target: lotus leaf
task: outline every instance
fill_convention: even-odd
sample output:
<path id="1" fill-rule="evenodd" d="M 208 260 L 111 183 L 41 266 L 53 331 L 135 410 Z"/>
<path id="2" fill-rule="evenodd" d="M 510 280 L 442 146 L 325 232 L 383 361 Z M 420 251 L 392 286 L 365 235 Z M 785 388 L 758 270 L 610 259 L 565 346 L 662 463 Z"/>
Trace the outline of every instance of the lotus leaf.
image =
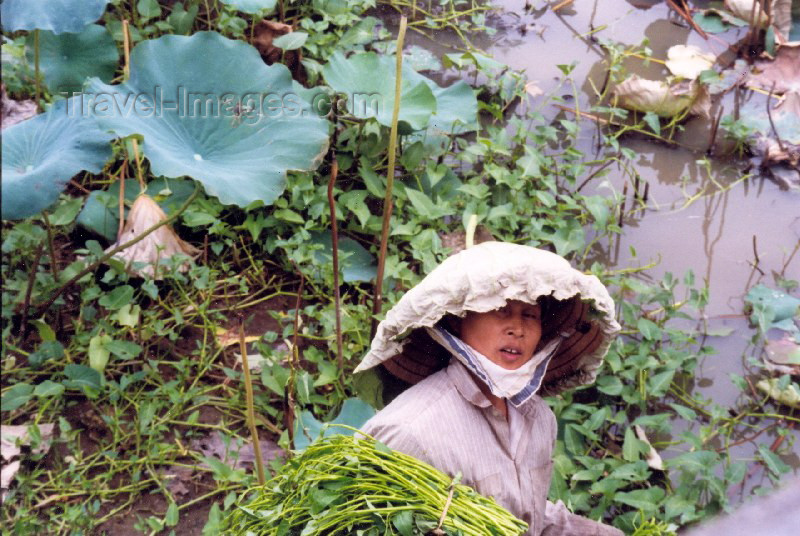
<path id="1" fill-rule="evenodd" d="M 47 112 L 8 128 L 4 132 L 2 150 L 2 219 L 22 219 L 36 214 L 54 203 L 68 180 L 80 171 L 99 172 L 111 155 L 110 136 L 99 129 L 90 118 L 81 114 L 79 98 L 59 101 Z"/>
<path id="2" fill-rule="evenodd" d="M 230 6 L 242 12 L 250 14 L 254 14 L 266 11 L 272 11 L 277 3 L 277 0 L 222 0 L 222 3 Z"/>
<path id="3" fill-rule="evenodd" d="M 370 52 L 346 58 L 341 53 L 335 52 L 322 70 L 327 84 L 337 92 L 347 95 L 347 110 L 356 117 L 362 119 L 374 118 L 383 126 L 391 126 L 392 116 L 395 97 L 395 58 L 390 56 L 381 56 Z M 407 67 L 403 72 L 399 121 L 408 130 L 420 130 L 426 127 L 437 106 L 436 99 L 428 84 L 424 81 L 422 76 Z"/>
<path id="4" fill-rule="evenodd" d="M 750 304 L 753 309 L 749 319 L 764 333 L 773 328 L 781 329 L 792 332 L 797 332 L 797 328 L 792 321 L 797 318 L 800 307 L 800 299 L 778 290 L 772 289 L 760 284 L 753 287 L 744 298 L 746 303 Z"/>
<path id="5" fill-rule="evenodd" d="M 57 34 L 47 31 L 40 32 L 40 66 L 46 84 L 53 93 L 80 92 L 87 77 L 97 76 L 104 81 L 110 81 L 113 77 L 119 61 L 119 53 L 112 37 L 105 27 L 93 24 L 88 26 L 79 34 L 69 33 Z M 34 60 L 33 36 L 27 36 L 27 52 L 28 60 L 32 65 Z"/>
<path id="6" fill-rule="evenodd" d="M 108 0 L 4 0 L 0 6 L 0 14 L 3 30 L 10 32 L 21 30 L 48 30 L 58 34 L 67 32 L 78 33 L 84 30 L 85 26 L 98 20 L 104 13 Z"/>
<path id="7" fill-rule="evenodd" d="M 339 238 L 339 261 L 343 282 L 369 281 L 375 277 L 377 268 L 374 257 L 360 244 L 351 238 Z M 315 253 L 315 259 L 319 265 L 332 262 L 332 240 L 330 232 L 312 233 L 311 243 L 320 244 L 324 247 Z"/>
<path id="8" fill-rule="evenodd" d="M 120 182 L 116 181 L 106 190 L 96 190 L 91 192 L 76 221 L 79 225 L 100 235 L 109 240 L 116 240 L 119 224 L 119 192 Z M 191 181 L 178 179 L 170 180 L 159 178 L 148 182 L 145 193 L 154 199 L 168 215 L 172 213 L 184 203 L 193 192 L 194 187 Z M 139 183 L 134 179 L 127 179 L 125 183 L 124 198 L 127 205 L 133 204 L 140 192 Z"/>
<path id="9" fill-rule="evenodd" d="M 315 439 L 319 437 L 327 437 L 333 435 L 354 435 L 353 431 L 346 428 L 334 426 L 327 428 L 308 411 L 303 411 L 295 424 L 294 441 L 296 450 L 303 450 Z M 354 428 L 359 428 L 376 413 L 375 409 L 358 398 L 350 398 L 345 400 L 339 415 L 329 423 L 335 425 L 345 425 Z"/>
<path id="10" fill-rule="evenodd" d="M 317 167 L 327 150 L 329 123 L 312 113 L 308 103 L 294 92 L 289 71 L 284 65 L 265 65 L 255 48 L 245 43 L 228 39 L 215 32 L 199 32 L 190 37 L 168 36 L 139 43 L 131 53 L 131 78 L 125 83 L 113 87 L 91 78 L 85 106 L 96 117 L 99 124 L 120 136 L 141 135 L 144 139 L 142 148 L 154 174 L 169 177 L 189 176 L 201 182 L 209 194 L 218 197 L 222 203 L 246 206 L 257 201 L 270 205 L 284 190 L 287 170 L 309 170 Z"/>

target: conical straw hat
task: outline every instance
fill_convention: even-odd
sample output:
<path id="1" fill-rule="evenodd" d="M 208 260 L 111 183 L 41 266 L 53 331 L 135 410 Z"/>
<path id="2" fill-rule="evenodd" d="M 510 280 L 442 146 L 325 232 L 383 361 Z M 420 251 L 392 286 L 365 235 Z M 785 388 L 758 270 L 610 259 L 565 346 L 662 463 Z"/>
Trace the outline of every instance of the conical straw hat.
<path id="1" fill-rule="evenodd" d="M 486 242 L 452 255 L 400 299 L 379 325 L 369 351 L 355 370 L 361 372 L 381 364 L 393 375 L 408 383 L 414 384 L 445 366 L 449 360 L 449 353 L 430 338 L 422 328 L 433 326 L 448 314 L 463 317 L 468 311 L 485 312 L 500 308 L 509 300 L 541 304 L 543 308 L 543 334 L 540 348 L 555 334 L 574 331 L 561 345 L 549 364 L 541 389 L 542 394 L 552 395 L 570 388 L 593 383 L 613 337 L 621 329 L 614 317 L 614 304 L 605 287 L 596 277 L 573 269 L 565 259 L 553 253 L 528 246 L 499 242 Z"/>

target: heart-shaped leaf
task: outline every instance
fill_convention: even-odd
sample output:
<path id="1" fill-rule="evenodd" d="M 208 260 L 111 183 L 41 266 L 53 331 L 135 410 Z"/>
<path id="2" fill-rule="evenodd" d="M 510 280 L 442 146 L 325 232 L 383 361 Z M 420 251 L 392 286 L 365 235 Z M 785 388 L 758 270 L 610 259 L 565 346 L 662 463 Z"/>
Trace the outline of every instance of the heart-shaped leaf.
<path id="1" fill-rule="evenodd" d="M 87 77 L 95 76 L 104 81 L 110 81 L 113 77 L 119 61 L 119 54 L 112 36 L 105 27 L 93 24 L 88 26 L 80 33 L 68 33 L 58 34 L 48 31 L 40 32 L 40 68 L 44 76 L 44 81 L 52 93 L 80 92 Z M 29 63 L 34 65 L 34 38 L 29 34 L 26 44 L 26 52 Z"/>
<path id="2" fill-rule="evenodd" d="M 3 132 L 2 157 L 2 219 L 22 219 L 36 214 L 54 203 L 68 180 L 80 171 L 99 172 L 111 154 L 110 142 L 111 136 L 98 129 L 92 119 L 82 114 L 79 97 L 59 101 L 47 112 L 8 128 Z"/>
<path id="3" fill-rule="evenodd" d="M 303 411 L 295 422 L 294 445 L 296 450 L 304 450 L 311 442 L 319 437 L 325 437 L 333 435 L 343 435 L 350 436 L 355 432 L 347 428 L 335 426 L 324 428 L 324 424 L 316 419 L 310 411 Z M 349 398 L 344 401 L 340 414 L 329 423 L 344 425 L 354 428 L 359 428 L 376 413 L 375 409 L 358 398 Z"/>
<path id="4" fill-rule="evenodd" d="M 327 150 L 329 123 L 310 112 L 310 105 L 293 91 L 290 73 L 284 65 L 266 66 L 253 47 L 240 41 L 229 40 L 214 32 L 199 32 L 190 37 L 172 36 L 141 42 L 131 53 L 131 80 L 116 86 L 109 86 L 94 78 L 89 81 L 88 105 L 100 125 L 121 136 L 142 135 L 144 140 L 142 148 L 154 174 L 169 177 L 191 176 L 201 182 L 208 193 L 218 197 L 222 203 L 246 206 L 258 200 L 269 205 L 283 192 L 287 170 L 309 170 L 317 167 Z"/>
<path id="5" fill-rule="evenodd" d="M 2 17 L 2 30 L 10 32 L 21 30 L 48 30 L 58 34 L 67 32 L 78 33 L 87 25 L 98 20 L 104 13 L 108 0 L 4 0 L 0 6 L 0 17 Z"/>
<path id="6" fill-rule="evenodd" d="M 376 262 L 372 254 L 359 243 L 351 238 L 345 237 L 338 240 L 339 251 L 339 262 L 344 282 L 371 281 L 376 275 Z M 315 252 L 315 260 L 318 265 L 332 262 L 332 240 L 330 232 L 313 232 L 311 238 L 311 243 L 320 244 L 324 247 Z"/>

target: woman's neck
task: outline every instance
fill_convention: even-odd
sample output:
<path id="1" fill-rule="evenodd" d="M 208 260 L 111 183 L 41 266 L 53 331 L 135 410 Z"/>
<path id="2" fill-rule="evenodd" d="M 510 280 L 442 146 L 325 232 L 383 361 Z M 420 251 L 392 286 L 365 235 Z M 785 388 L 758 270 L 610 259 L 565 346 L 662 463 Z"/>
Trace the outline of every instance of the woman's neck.
<path id="1" fill-rule="evenodd" d="M 470 372 L 473 380 L 481 391 L 486 397 L 494 408 L 498 410 L 503 417 L 508 421 L 508 408 L 506 399 L 494 395 L 486 384 L 475 376 Z"/>

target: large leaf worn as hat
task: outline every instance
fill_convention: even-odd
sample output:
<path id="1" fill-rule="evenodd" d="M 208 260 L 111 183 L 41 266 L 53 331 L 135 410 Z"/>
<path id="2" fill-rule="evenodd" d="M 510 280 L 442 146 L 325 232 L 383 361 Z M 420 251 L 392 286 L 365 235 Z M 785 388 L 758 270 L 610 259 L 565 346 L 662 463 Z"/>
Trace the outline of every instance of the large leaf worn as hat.
<path id="1" fill-rule="evenodd" d="M 408 383 L 414 384 L 445 366 L 449 360 L 449 353 L 430 339 L 423 328 L 433 326 L 448 314 L 462 317 L 469 311 L 486 312 L 500 308 L 510 299 L 541 305 L 543 309 L 541 347 L 553 337 L 563 333 L 571 333 L 562 343 L 548 366 L 540 393 L 552 395 L 577 386 L 591 384 L 595 379 L 611 341 L 620 328 L 614 317 L 614 304 L 607 290 L 597 277 L 576 270 L 563 258 L 553 253 L 528 246 L 499 242 L 485 242 L 455 254 L 447 259 L 400 299 L 379 325 L 370 350 L 356 369 L 356 374 L 381 364 L 394 376 Z"/>

